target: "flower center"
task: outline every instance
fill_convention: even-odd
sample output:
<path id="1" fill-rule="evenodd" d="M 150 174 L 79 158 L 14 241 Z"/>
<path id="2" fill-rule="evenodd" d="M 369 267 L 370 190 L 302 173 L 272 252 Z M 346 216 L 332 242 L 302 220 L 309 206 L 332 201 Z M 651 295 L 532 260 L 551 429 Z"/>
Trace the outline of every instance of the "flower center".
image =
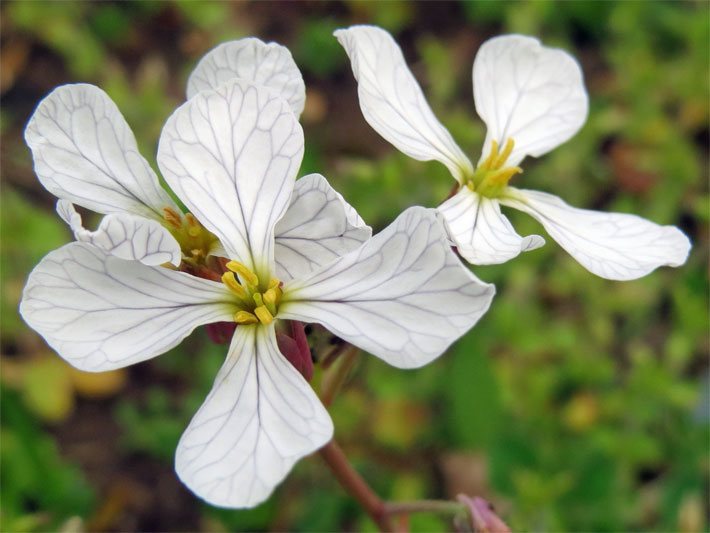
<path id="1" fill-rule="evenodd" d="M 215 244 L 219 240 L 213 234 L 203 227 L 199 221 L 189 212 L 183 215 L 170 208 L 163 208 L 165 225 L 180 245 L 183 256 L 183 260 L 194 265 L 199 264 L 203 264 Z"/>
<path id="2" fill-rule="evenodd" d="M 483 196 L 490 198 L 494 198 L 500 196 L 510 180 L 515 174 L 522 173 L 522 169 L 517 166 L 504 166 L 514 147 L 514 139 L 508 138 L 501 152 L 496 140 L 492 140 L 492 145 L 491 150 L 488 156 L 476 169 L 472 176 L 466 181 L 465 185 L 471 190 Z"/>
<path id="3" fill-rule="evenodd" d="M 244 325 L 260 323 L 266 325 L 270 324 L 277 314 L 279 304 L 283 294 L 280 281 L 275 278 L 270 278 L 267 284 L 261 283 L 257 275 L 240 262 L 231 261 L 226 264 L 227 271 L 222 276 L 222 281 L 236 297 L 236 302 L 239 309 L 234 316 L 235 323 Z"/>

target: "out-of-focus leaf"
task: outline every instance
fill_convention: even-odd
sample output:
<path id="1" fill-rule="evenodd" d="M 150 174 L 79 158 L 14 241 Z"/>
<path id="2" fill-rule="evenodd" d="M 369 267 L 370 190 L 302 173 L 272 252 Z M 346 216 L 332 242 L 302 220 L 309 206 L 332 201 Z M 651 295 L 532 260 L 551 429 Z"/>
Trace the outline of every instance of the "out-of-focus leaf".
<path id="1" fill-rule="evenodd" d="M 24 365 L 22 395 L 26 406 L 45 421 L 52 422 L 59 422 L 66 419 L 71 413 L 74 407 L 74 394 L 70 366 L 55 355 L 48 356 L 35 358 Z"/>

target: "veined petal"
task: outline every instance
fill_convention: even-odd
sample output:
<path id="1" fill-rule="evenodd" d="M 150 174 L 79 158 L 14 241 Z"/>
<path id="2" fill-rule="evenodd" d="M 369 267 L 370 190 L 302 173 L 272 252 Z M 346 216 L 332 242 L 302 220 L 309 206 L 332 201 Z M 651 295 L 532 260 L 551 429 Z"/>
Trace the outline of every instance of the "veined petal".
<path id="1" fill-rule="evenodd" d="M 434 116 L 417 82 L 408 68 L 400 48 L 388 32 L 375 26 L 353 26 L 347 29 L 337 30 L 334 34 L 349 56 L 354 75 L 358 82 L 358 91 L 360 106 L 366 120 L 378 133 L 404 153 L 418 160 L 437 160 L 445 164 L 455 178 L 461 183 L 464 175 L 472 174 L 472 165 L 445 128 Z"/>
<path id="2" fill-rule="evenodd" d="M 166 123 L 161 136 L 158 152 L 158 162 L 167 182 L 201 223 L 219 238 L 230 258 L 240 261 L 257 274 L 264 274 L 267 279 L 273 269 L 274 227 L 287 208 L 303 153 L 303 132 L 287 102 L 265 88 L 234 79 L 214 90 L 202 91 L 176 110 Z"/>
<path id="3" fill-rule="evenodd" d="M 203 57 L 189 77 L 187 85 L 187 98 L 191 98 L 201 90 L 214 89 L 233 78 L 239 78 L 245 81 L 271 88 L 289 103 L 297 118 L 302 113 L 305 103 L 305 86 L 301 73 L 287 48 L 276 43 L 266 43 L 254 37 L 250 37 L 219 44 Z"/>
<path id="4" fill-rule="evenodd" d="M 284 281 L 304 276 L 317 268 L 358 247 L 372 235 L 372 231 L 359 216 L 353 207 L 348 204 L 341 195 L 330 186 L 325 177 L 319 174 L 310 174 L 297 180 L 289 207 L 283 217 L 276 225 L 275 231 L 276 241 L 275 257 L 278 278 Z"/>
<path id="5" fill-rule="evenodd" d="M 165 207 L 180 211 L 167 193 L 160 185 L 157 176 L 138 151 L 135 139 L 128 125 L 113 101 L 99 88 L 85 83 L 58 87 L 40 102 L 25 130 L 25 139 L 32 152 L 35 171 L 44 187 L 57 197 L 100 213 L 127 212 L 161 221 Z"/>
<path id="6" fill-rule="evenodd" d="M 450 237 L 457 247 L 459 253 L 471 264 L 496 264 L 503 263 L 515 257 L 524 251 L 528 251 L 541 247 L 545 242 L 543 238 L 537 235 L 522 237 L 516 233 L 509 221 L 501 212 L 498 201 L 482 196 L 463 186 L 458 193 L 437 208 L 443 217 Z"/>
<path id="7" fill-rule="evenodd" d="M 279 318 L 319 323 L 349 342 L 383 359 L 391 365 L 403 368 L 419 367 L 439 356 L 453 342 L 472 327 L 487 310 L 495 291 L 493 285 L 483 283 L 461 264 L 448 245 L 444 231 L 433 210 L 415 207 L 404 212 L 387 228 L 360 247 L 302 280 L 296 280 L 284 286 L 284 298 L 279 309 Z"/>
<path id="8" fill-rule="evenodd" d="M 30 274 L 20 305 L 20 312 L 25 321 L 61 356 L 75 367 L 87 371 L 105 371 L 130 365 L 156 356 L 175 346 L 198 325 L 231 319 L 234 312 L 229 293 L 224 285 L 160 267 L 150 267 L 136 261 L 125 261 L 107 254 L 91 244 L 75 242 L 47 254 Z"/>
<path id="9" fill-rule="evenodd" d="M 241 326 L 237 328 L 227 358 L 216 379 L 211 392 L 183 435 L 178 445 L 175 464 L 179 478 L 197 495 L 213 505 L 236 508 L 253 507 L 267 499 L 277 484 L 281 482 L 298 460 L 321 447 L 332 438 L 333 426 L 328 414 L 308 384 L 278 350 L 273 325 L 267 326 Z"/>
<path id="10" fill-rule="evenodd" d="M 680 266 L 686 261 L 691 245 L 687 237 L 675 226 L 661 226 L 637 216 L 629 214 L 599 212 L 571 207 L 556 196 L 542 192 L 509 188 L 508 196 L 501 198 L 501 203 L 528 213 L 539 221 L 553 238 L 584 267 L 600 277 L 615 280 L 629 280 L 641 277 L 661 266 Z"/>
<path id="11" fill-rule="evenodd" d="M 488 128 L 481 161 L 488 156 L 492 140 L 496 140 L 502 147 L 510 137 L 515 141 L 515 146 L 507 161 L 507 165 L 515 166 L 527 155 L 540 156 L 571 138 L 582 126 L 586 120 L 588 109 L 588 99 L 580 66 L 574 58 L 563 50 L 544 47 L 537 39 L 519 35 L 505 35 L 488 40 L 479 49 L 473 65 L 473 85 L 476 110 Z"/>
<path id="12" fill-rule="evenodd" d="M 70 227 L 76 239 L 81 242 L 86 242 L 98 247 L 109 254 L 125 260 L 136 260 L 150 266 L 155 266 L 167 263 L 179 266 L 182 258 L 180 246 L 167 229 L 154 220 L 125 213 L 113 213 L 104 217 L 96 231 L 90 231 L 83 227 L 81 217 L 69 200 L 58 200 L 56 208 L 57 212 L 60 216 Z"/>

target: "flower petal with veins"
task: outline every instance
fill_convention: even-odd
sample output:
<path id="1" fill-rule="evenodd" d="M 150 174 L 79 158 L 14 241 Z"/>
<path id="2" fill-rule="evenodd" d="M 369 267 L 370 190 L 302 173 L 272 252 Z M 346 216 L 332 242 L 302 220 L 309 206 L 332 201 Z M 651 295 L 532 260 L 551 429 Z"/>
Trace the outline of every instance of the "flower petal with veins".
<path id="1" fill-rule="evenodd" d="M 57 212 L 60 216 L 70 227 L 77 241 L 89 243 L 118 258 L 128 260 L 137 260 L 146 265 L 153 266 L 170 263 L 176 266 L 180 265 L 182 258 L 180 246 L 173 236 L 160 224 L 154 220 L 125 213 L 114 213 L 104 216 L 97 231 L 89 231 L 83 227 L 81 217 L 74 207 L 72 203 L 66 200 L 58 200 L 56 208 Z"/>
<path id="2" fill-rule="evenodd" d="M 434 116 L 417 82 L 408 68 L 399 47 L 389 33 L 375 26 L 353 26 L 347 29 L 337 30 L 334 34 L 350 58 L 353 72 L 358 82 L 358 91 L 360 107 L 367 122 L 383 137 L 404 153 L 417 160 L 436 160 L 442 162 L 459 182 L 473 171 L 471 163 L 458 146 L 444 126 Z"/>
<path id="3" fill-rule="evenodd" d="M 216 378 L 211 392 L 188 426 L 178 445 L 175 463 L 178 476 L 193 492 L 213 505 L 236 508 L 253 507 L 268 498 L 277 484 L 281 482 L 298 460 L 320 448 L 332 438 L 333 426 L 329 415 L 306 381 L 278 350 L 273 326 L 238 326 L 225 362 Z"/>
<path id="4" fill-rule="evenodd" d="M 339 193 L 333 189 L 321 174 L 310 174 L 297 180 L 289 207 L 281 220 L 275 226 L 275 255 L 278 278 L 284 281 L 303 276 L 317 268 L 358 247 L 372 235 L 372 229 L 365 224 L 353 207 L 349 205 Z"/>
<path id="5" fill-rule="evenodd" d="M 176 110 L 168 120 L 161 135 L 158 153 L 158 163 L 168 184 L 203 225 L 219 238 L 229 257 L 240 261 L 257 274 L 267 276 L 273 271 L 274 253 L 274 227 L 287 208 L 303 153 L 303 132 L 287 102 L 267 89 L 234 79 L 213 90 L 202 91 Z"/>
<path id="6" fill-rule="evenodd" d="M 487 310 L 495 292 L 493 285 L 483 283 L 464 267 L 449 247 L 443 229 L 433 210 L 413 207 L 401 214 L 391 225 L 358 248 L 305 278 L 286 284 L 279 314 L 280 318 L 319 323 L 347 341 L 381 358 L 393 366 L 407 368 L 419 367 L 433 360 L 446 350 L 450 344 L 471 328 Z"/>
<path id="7" fill-rule="evenodd" d="M 582 126 L 587 119 L 588 99 L 579 65 L 573 57 L 562 50 L 545 47 L 535 38 L 518 35 L 505 35 L 490 39 L 481 46 L 474 61 L 472 77 L 476 110 L 488 127 L 481 162 L 489 155 L 492 139 L 502 147 L 508 139 L 513 139 L 516 145 L 505 164 L 515 167 L 526 155 L 541 156 L 571 138 Z"/>
<path id="8" fill-rule="evenodd" d="M 635 215 L 618 213 L 609 213 L 580 209 L 570 206 L 556 196 L 542 192 L 509 188 L 509 194 L 501 199 L 501 203 L 528 213 L 540 222 L 555 240 L 583 266 L 591 272 L 606 279 L 619 280 L 637 279 L 664 265 L 679 266 L 686 262 L 691 245 L 687 237 L 676 227 L 659 225 Z"/>
<path id="9" fill-rule="evenodd" d="M 437 210 L 444 218 L 450 237 L 463 257 L 472 264 L 498 264 L 508 261 L 522 252 L 536 249 L 544 245 L 544 239 L 537 235 L 522 237 L 516 233 L 509 221 L 501 212 L 498 200 L 483 197 L 464 186 L 457 194 L 439 206 Z"/>
<path id="10" fill-rule="evenodd" d="M 87 83 L 60 86 L 42 100 L 33 114 L 25 130 L 25 139 L 32 152 L 35 171 L 42 183 L 53 195 L 102 214 L 126 212 L 162 221 L 164 207 L 180 211 L 168 194 L 162 188 L 155 173 L 138 151 L 134 136 L 117 107 L 104 91 Z"/>
<path id="11" fill-rule="evenodd" d="M 234 311 L 229 293 L 224 285 L 160 267 L 150 267 L 136 261 L 126 261 L 110 255 L 89 243 L 73 242 L 49 253 L 32 271 L 24 290 L 20 307 L 21 316 L 34 330 L 41 334 L 50 346 L 69 363 L 82 370 L 96 372 L 124 367 L 159 355 L 175 346 L 197 326 L 214 322 L 232 319 Z"/>
<path id="12" fill-rule="evenodd" d="M 265 43 L 254 36 L 220 44 L 203 57 L 189 77 L 187 85 L 187 99 L 191 98 L 202 90 L 215 89 L 232 78 L 237 78 L 270 88 L 287 101 L 297 118 L 302 113 L 305 103 L 305 86 L 301 73 L 287 48 L 276 43 Z"/>

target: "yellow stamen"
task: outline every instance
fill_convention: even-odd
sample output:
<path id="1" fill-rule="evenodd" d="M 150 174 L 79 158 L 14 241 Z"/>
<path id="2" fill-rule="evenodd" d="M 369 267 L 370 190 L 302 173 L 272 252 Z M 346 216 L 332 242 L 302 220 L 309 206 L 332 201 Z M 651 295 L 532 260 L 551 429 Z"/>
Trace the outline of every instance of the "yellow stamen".
<path id="1" fill-rule="evenodd" d="M 185 217 L 187 221 L 188 225 L 187 231 L 189 236 L 194 238 L 198 237 L 201 233 L 201 226 L 195 217 L 190 213 L 186 213 Z"/>
<path id="2" fill-rule="evenodd" d="M 266 325 L 270 324 L 273 320 L 273 316 L 266 307 L 262 305 L 255 308 L 254 313 L 262 324 Z"/>
<path id="3" fill-rule="evenodd" d="M 182 225 L 182 220 L 181 215 L 171 208 L 167 207 L 163 209 L 163 216 L 166 222 L 172 226 L 176 230 L 180 229 Z"/>
<path id="4" fill-rule="evenodd" d="M 524 172 L 520 167 L 505 167 L 491 174 L 487 178 L 490 184 L 495 185 L 506 185 L 512 177 L 516 174 Z"/>
<path id="5" fill-rule="evenodd" d="M 492 165 L 491 169 L 496 169 L 500 168 L 504 164 L 511 153 L 514 147 L 514 141 L 512 138 L 508 138 L 505 145 L 503 150 L 496 158 Z"/>
<path id="6" fill-rule="evenodd" d="M 230 271 L 223 274 L 221 278 L 223 283 L 233 292 L 238 296 L 243 299 L 248 299 L 248 295 L 246 291 L 242 285 L 238 283 L 234 273 Z"/>
<path id="7" fill-rule="evenodd" d="M 253 287 L 257 287 L 259 283 L 259 280 L 256 274 L 254 273 L 243 264 L 237 261 L 230 261 L 226 264 L 226 268 L 238 274 L 241 281 Z"/>
<path id="8" fill-rule="evenodd" d="M 479 169 L 483 169 L 486 170 L 490 169 L 493 163 L 496 159 L 498 155 L 498 144 L 496 140 L 492 140 L 491 150 L 488 156 L 484 161 L 484 162 L 479 165 Z"/>
<path id="9" fill-rule="evenodd" d="M 272 288 L 266 291 L 263 295 L 262 299 L 264 304 L 273 316 L 276 314 L 276 310 L 280 299 L 280 295 L 277 291 L 281 290 Z"/>
<path id="10" fill-rule="evenodd" d="M 251 324 L 255 324 L 259 322 L 259 320 L 256 315 L 247 311 L 241 310 L 234 315 L 234 321 L 238 324 L 246 325 Z"/>

